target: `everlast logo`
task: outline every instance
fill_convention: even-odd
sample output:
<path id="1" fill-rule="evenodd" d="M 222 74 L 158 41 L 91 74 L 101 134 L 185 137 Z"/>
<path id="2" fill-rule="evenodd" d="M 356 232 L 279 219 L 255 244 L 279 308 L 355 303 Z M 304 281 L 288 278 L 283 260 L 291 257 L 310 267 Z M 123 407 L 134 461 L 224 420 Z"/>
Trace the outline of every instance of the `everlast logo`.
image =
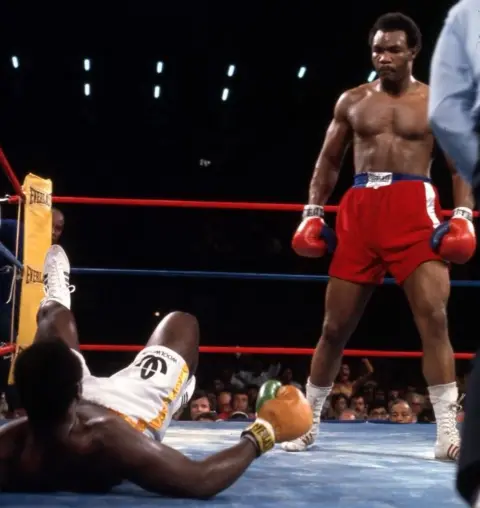
<path id="1" fill-rule="evenodd" d="M 390 173 L 370 173 L 368 176 L 369 181 L 373 183 L 383 183 L 390 182 L 392 178 L 392 174 Z"/>
<path id="2" fill-rule="evenodd" d="M 36 204 L 45 205 L 51 207 L 52 201 L 52 195 L 40 191 L 32 187 L 31 186 L 30 193 L 30 204 Z"/>
<path id="3" fill-rule="evenodd" d="M 41 272 L 34 270 L 28 266 L 26 268 L 26 284 L 44 283 L 43 282 L 42 272 Z"/>

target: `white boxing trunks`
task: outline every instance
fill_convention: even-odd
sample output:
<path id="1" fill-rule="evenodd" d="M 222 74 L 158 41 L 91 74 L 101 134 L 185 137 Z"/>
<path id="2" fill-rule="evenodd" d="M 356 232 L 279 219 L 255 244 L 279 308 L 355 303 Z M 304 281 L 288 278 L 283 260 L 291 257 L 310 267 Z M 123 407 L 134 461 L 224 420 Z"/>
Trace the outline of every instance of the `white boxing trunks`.
<path id="1" fill-rule="evenodd" d="M 79 352 L 72 350 L 81 361 L 83 372 L 82 386 L 84 399 L 107 408 L 120 416 L 136 429 L 156 440 L 162 440 L 174 414 L 191 396 L 195 388 L 195 379 L 193 375 L 189 382 L 189 369 L 183 358 L 173 350 L 163 346 L 149 346 L 142 350 L 130 365 L 109 377 L 97 377 L 92 375 L 83 357 Z"/>

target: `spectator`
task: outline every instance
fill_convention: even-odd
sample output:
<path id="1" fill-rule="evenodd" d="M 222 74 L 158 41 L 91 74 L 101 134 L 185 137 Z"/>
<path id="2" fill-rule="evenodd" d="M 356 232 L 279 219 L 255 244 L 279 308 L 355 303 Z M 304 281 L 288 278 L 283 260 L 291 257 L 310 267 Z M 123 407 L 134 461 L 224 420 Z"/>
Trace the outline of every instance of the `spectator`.
<path id="1" fill-rule="evenodd" d="M 247 390 L 238 390 L 233 394 L 232 403 L 232 415 L 235 413 L 244 413 L 249 418 L 253 418 L 254 416 L 249 406 L 249 401 L 248 394 Z"/>
<path id="2" fill-rule="evenodd" d="M 342 412 L 348 408 L 349 401 L 345 395 L 341 394 L 336 394 L 331 397 L 331 406 L 330 410 L 329 419 L 333 419 L 338 420 Z"/>
<path id="3" fill-rule="evenodd" d="M 218 394 L 217 400 L 217 404 L 218 418 L 222 420 L 227 420 L 232 411 L 232 405 L 231 407 L 232 400 L 232 396 L 231 392 L 223 391 Z"/>
<path id="4" fill-rule="evenodd" d="M 359 419 L 357 413 L 351 409 L 347 409 L 341 412 L 339 419 L 341 421 L 350 421 Z"/>
<path id="5" fill-rule="evenodd" d="M 247 391 L 249 400 L 249 404 L 252 409 L 252 411 L 255 411 L 259 388 L 255 385 L 250 385 L 247 387 Z"/>
<path id="6" fill-rule="evenodd" d="M 8 410 L 8 404 L 7 406 L 6 396 L 4 392 L 3 391 L 0 395 L 0 419 L 5 419 L 7 418 Z"/>
<path id="7" fill-rule="evenodd" d="M 292 369 L 287 367 L 283 371 L 279 378 L 283 385 L 290 385 L 294 386 L 300 390 L 300 391 L 304 391 L 304 387 L 303 387 L 298 383 L 293 380 L 293 373 Z"/>
<path id="8" fill-rule="evenodd" d="M 413 423 L 413 414 L 412 410 L 409 405 L 405 400 L 399 399 L 392 403 L 390 411 L 390 422 L 405 424 L 409 423 Z"/>
<path id="9" fill-rule="evenodd" d="M 415 422 L 417 421 L 418 417 L 423 411 L 425 407 L 425 400 L 423 396 L 417 393 L 407 393 L 406 400 L 410 406 L 412 410 Z"/>
<path id="10" fill-rule="evenodd" d="M 353 397 L 351 405 L 351 409 L 353 409 L 358 416 L 359 419 L 367 419 L 367 408 L 363 396 L 358 395 L 360 396 L 357 396 Z"/>
<path id="11" fill-rule="evenodd" d="M 354 381 L 350 381 L 350 375 L 351 373 L 349 365 L 345 363 L 341 365 L 340 371 L 338 375 L 337 380 L 334 384 L 332 390 L 332 394 L 342 394 L 349 398 L 357 392 L 367 381 L 369 377 L 373 374 L 374 370 L 372 365 L 366 357 L 361 361 L 366 369 L 366 373 L 362 375 Z"/>
<path id="12" fill-rule="evenodd" d="M 206 392 L 202 390 L 197 390 L 193 395 L 189 403 L 190 416 L 191 420 L 196 420 L 198 416 L 203 414 L 208 413 L 214 410 L 211 406 L 211 404 Z"/>
<path id="13" fill-rule="evenodd" d="M 383 406 L 374 406 L 370 412 L 369 417 L 369 419 L 374 420 L 387 420 L 389 419 L 389 415 L 385 407 Z"/>
<path id="14" fill-rule="evenodd" d="M 278 376 L 281 366 L 279 363 L 272 365 L 266 370 L 264 370 L 261 361 L 251 357 L 244 357 L 245 370 L 241 370 L 232 376 L 231 383 L 235 388 L 245 388 L 249 385 L 255 385 L 259 387 L 265 382 Z"/>

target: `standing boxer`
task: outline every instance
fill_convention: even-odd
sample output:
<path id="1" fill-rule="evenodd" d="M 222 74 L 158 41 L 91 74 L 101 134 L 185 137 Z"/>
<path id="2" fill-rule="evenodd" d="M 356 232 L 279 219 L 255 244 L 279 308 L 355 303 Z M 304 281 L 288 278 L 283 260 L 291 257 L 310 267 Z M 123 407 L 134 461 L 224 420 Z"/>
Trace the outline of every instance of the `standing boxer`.
<path id="1" fill-rule="evenodd" d="M 434 140 L 427 118 L 428 87 L 412 77 L 412 65 L 421 47 L 421 33 L 413 20 L 400 13 L 390 13 L 380 17 L 371 29 L 369 38 L 373 63 L 380 79 L 345 92 L 339 99 L 311 180 L 308 204 L 305 208 L 302 222 L 294 236 L 292 244 L 298 255 L 318 258 L 327 251 L 334 252 L 326 294 L 326 307 L 322 334 L 313 357 L 307 387 L 307 397 L 313 408 L 314 424 L 311 431 L 297 440 L 283 444 L 286 451 L 302 451 L 314 443 L 322 407 L 339 369 L 344 347 L 355 329 L 376 286 L 382 283 L 386 271 L 390 272 L 404 291 L 409 302 L 423 345 L 423 372 L 428 384 L 437 422 L 436 459 L 456 460 L 459 448 L 459 437 L 455 422 L 458 394 L 453 353 L 448 334 L 446 308 L 450 290 L 449 270 L 445 260 L 464 264 L 473 255 L 476 245 L 472 216 L 473 201 L 470 187 L 452 170 L 455 210 L 450 221 L 441 223 L 441 210 L 437 194 L 430 180 L 431 156 Z M 336 224 L 336 234 L 325 224 L 323 207 L 336 184 L 342 160 L 347 147 L 354 140 L 355 183 L 340 202 Z"/>

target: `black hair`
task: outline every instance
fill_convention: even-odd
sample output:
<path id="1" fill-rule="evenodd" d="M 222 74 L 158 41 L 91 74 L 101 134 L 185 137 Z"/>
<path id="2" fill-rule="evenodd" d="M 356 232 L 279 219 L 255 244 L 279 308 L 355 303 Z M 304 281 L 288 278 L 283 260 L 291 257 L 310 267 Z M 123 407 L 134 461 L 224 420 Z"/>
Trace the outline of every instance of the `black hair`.
<path id="1" fill-rule="evenodd" d="M 82 366 L 80 361 L 72 352 L 67 344 L 59 338 L 53 336 L 51 339 L 36 343 L 29 347 L 19 354 L 15 363 L 14 378 L 21 406 L 26 412 L 31 423 L 42 426 L 57 422 L 64 418 L 69 408 L 79 393 L 79 384 L 82 378 Z"/>
<path id="2" fill-rule="evenodd" d="M 248 396 L 248 389 L 246 388 L 237 388 L 233 391 L 232 396 L 233 399 L 236 395 L 243 395 Z"/>
<path id="3" fill-rule="evenodd" d="M 201 398 L 208 398 L 208 395 L 206 391 L 199 389 L 197 390 L 195 390 L 190 400 L 191 402 L 195 400 L 197 400 Z"/>
<path id="4" fill-rule="evenodd" d="M 407 37 L 407 44 L 409 49 L 415 49 L 420 52 L 422 44 L 422 36 L 419 27 L 410 17 L 398 12 L 384 14 L 379 17 L 374 24 L 369 33 L 369 45 L 372 46 L 373 39 L 377 31 L 391 32 L 394 31 L 404 31 Z"/>

